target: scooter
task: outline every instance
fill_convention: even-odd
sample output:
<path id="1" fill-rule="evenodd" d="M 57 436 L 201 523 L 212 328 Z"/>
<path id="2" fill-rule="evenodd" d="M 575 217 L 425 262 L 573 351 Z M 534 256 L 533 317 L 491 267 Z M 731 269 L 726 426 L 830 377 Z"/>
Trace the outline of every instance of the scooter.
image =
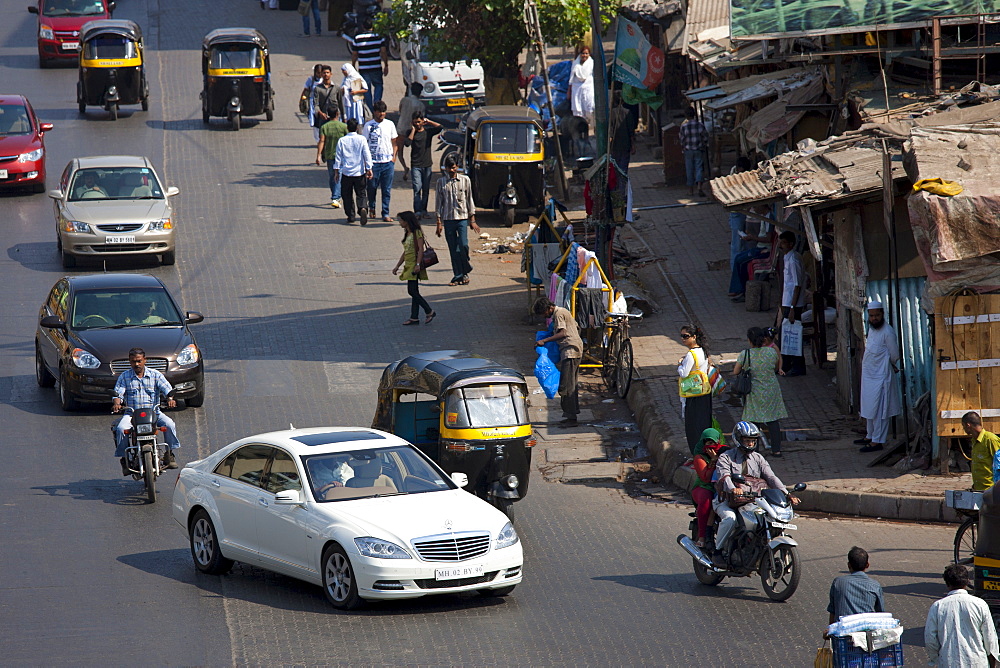
<path id="1" fill-rule="evenodd" d="M 135 409 L 126 407 L 123 412 L 132 416 L 132 427 L 124 432 L 129 441 L 125 451 L 125 463 L 134 480 L 144 480 L 148 503 L 155 503 L 156 499 L 155 481 L 162 472 L 161 464 L 165 463 L 167 459 L 166 445 L 161 434 L 167 431 L 166 427 L 157 427 L 159 407 Z"/>
<path id="2" fill-rule="evenodd" d="M 682 534 L 677 537 L 678 544 L 692 556 L 695 575 L 701 583 L 715 587 L 726 577 L 747 577 L 759 572 L 762 586 L 767 596 L 774 601 L 784 601 L 791 597 L 797 589 L 801 575 L 801 564 L 798 552 L 798 543 L 783 532 L 798 529 L 791 521 L 795 515 L 788 494 L 780 489 L 766 489 L 758 493 L 745 492 L 743 498 L 751 501 L 735 509 L 737 520 L 724 555 L 726 567 L 716 567 L 709 556 L 714 549 L 714 527 L 710 527 L 704 549 L 697 547 L 697 523 L 695 513 L 691 513 L 690 536 Z M 733 475 L 730 480 L 737 485 L 743 485 L 747 482 L 743 476 Z M 797 492 L 807 489 L 805 483 L 798 483 L 790 491 Z"/>

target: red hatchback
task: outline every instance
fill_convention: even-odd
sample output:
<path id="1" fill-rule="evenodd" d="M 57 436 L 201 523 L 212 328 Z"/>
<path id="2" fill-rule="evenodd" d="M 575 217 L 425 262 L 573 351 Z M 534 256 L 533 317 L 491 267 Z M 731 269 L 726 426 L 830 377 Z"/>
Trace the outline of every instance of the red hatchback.
<path id="1" fill-rule="evenodd" d="M 36 193 L 45 192 L 45 175 L 44 133 L 53 129 L 53 124 L 39 122 L 29 101 L 22 95 L 0 95 L 0 188 L 9 187 L 29 187 Z"/>
<path id="2" fill-rule="evenodd" d="M 115 8 L 115 2 L 108 0 L 38 0 L 36 5 L 29 6 L 27 11 L 38 15 L 37 43 L 40 67 L 46 67 L 53 61 L 77 60 L 80 46 L 79 34 L 84 24 L 93 20 L 110 18 Z"/>

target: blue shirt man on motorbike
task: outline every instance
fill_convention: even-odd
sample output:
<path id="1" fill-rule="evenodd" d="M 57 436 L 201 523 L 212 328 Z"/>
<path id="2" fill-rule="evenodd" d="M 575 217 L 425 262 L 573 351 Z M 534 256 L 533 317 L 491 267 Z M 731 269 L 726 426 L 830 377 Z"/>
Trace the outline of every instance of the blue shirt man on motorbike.
<path id="1" fill-rule="evenodd" d="M 151 409 L 157 411 L 157 427 L 166 427 L 165 440 L 168 447 L 166 462 L 168 468 L 174 469 L 178 468 L 173 451 L 180 447 L 174 421 L 159 411 L 160 402 L 166 397 L 168 406 L 172 408 L 176 406 L 176 401 L 169 395 L 173 388 L 160 371 L 146 367 L 145 351 L 140 348 L 132 348 L 129 352 L 130 369 L 122 373 L 115 385 L 112 412 L 117 413 L 125 407 L 133 409 Z M 113 426 L 116 442 L 115 456 L 120 458 L 124 477 L 132 474 L 125 460 L 125 455 L 129 440 L 125 432 L 132 427 L 131 414 L 126 414 Z"/>

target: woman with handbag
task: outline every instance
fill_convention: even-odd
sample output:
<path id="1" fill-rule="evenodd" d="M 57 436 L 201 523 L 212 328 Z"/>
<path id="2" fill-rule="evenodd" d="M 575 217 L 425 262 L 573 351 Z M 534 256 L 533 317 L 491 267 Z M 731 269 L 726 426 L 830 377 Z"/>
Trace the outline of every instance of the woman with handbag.
<path id="1" fill-rule="evenodd" d="M 708 380 L 709 366 L 702 330 L 693 324 L 683 325 L 680 331 L 681 343 L 688 348 L 688 352 L 679 360 L 678 373 L 683 416 L 685 423 L 685 429 L 689 450 L 693 454 L 704 430 L 712 427 L 712 398 L 711 385 Z"/>
<path id="2" fill-rule="evenodd" d="M 433 251 L 426 244 L 419 221 L 413 211 L 403 211 L 398 216 L 400 227 L 404 229 L 404 237 L 402 241 L 404 249 L 402 255 L 392 271 L 393 275 L 399 274 L 399 279 L 407 281 L 407 291 L 411 298 L 411 307 L 410 318 L 401 324 L 405 326 L 420 324 L 419 315 L 419 309 L 423 308 L 425 315 L 425 324 L 430 324 L 436 315 L 427 301 L 419 294 L 419 280 L 428 280 L 426 269 L 428 257 L 425 257 L 425 249 L 428 256 Z M 403 270 L 398 272 L 402 264 Z"/>
<path id="3" fill-rule="evenodd" d="M 734 369 L 734 374 L 738 375 L 749 370 L 753 376 L 749 391 L 745 396 L 745 403 L 741 420 L 767 426 L 772 456 L 781 457 L 781 437 L 780 420 L 788 416 L 777 377 L 785 374 L 781 369 L 781 357 L 776 349 L 766 345 L 767 331 L 757 327 L 752 327 L 746 332 L 751 347 L 739 353 Z"/>

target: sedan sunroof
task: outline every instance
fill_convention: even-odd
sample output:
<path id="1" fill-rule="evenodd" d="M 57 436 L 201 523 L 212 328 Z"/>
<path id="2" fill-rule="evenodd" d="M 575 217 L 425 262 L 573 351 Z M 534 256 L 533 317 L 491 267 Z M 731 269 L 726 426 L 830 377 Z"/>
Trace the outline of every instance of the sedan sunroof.
<path id="1" fill-rule="evenodd" d="M 291 439 L 308 446 L 327 445 L 327 444 L 363 440 L 373 440 L 384 439 L 384 437 L 378 434 L 366 431 L 340 431 L 336 432 L 332 432 L 309 434 L 293 437 Z"/>

